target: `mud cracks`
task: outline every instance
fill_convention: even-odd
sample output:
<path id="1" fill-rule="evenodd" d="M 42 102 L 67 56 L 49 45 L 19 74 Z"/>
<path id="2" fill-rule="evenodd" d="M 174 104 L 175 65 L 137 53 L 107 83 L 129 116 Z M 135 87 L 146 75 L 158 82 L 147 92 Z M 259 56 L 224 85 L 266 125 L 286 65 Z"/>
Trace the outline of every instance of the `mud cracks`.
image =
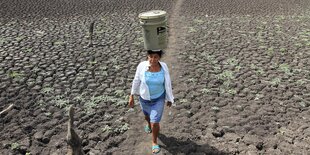
<path id="1" fill-rule="evenodd" d="M 167 10 L 174 23 L 169 23 L 172 29 L 175 41 L 168 49 L 174 51 L 167 54 L 165 60 L 169 65 L 174 78 L 173 85 L 177 105 L 171 109 L 171 115 L 165 114 L 162 133 L 159 138 L 165 154 L 284 154 L 306 154 L 309 150 L 309 131 L 310 79 L 309 72 L 310 25 L 309 2 L 300 0 L 294 4 L 287 2 L 280 3 L 275 0 L 255 5 L 251 2 L 238 1 L 230 5 L 221 1 L 212 1 L 208 3 L 192 0 L 181 3 L 178 14 L 173 11 L 176 1 L 92 1 L 86 4 L 70 1 L 57 9 L 49 9 L 35 12 L 39 6 L 20 3 L 15 7 L 26 8 L 34 13 L 26 14 L 24 9 L 15 9 L 16 13 L 12 13 L 13 7 L 7 3 L 1 9 L 5 16 L 1 18 L 0 39 L 0 110 L 4 109 L 11 104 L 15 104 L 14 108 L 1 118 L 1 138 L 0 154 L 65 154 L 66 150 L 65 134 L 68 117 L 66 110 L 73 103 L 76 107 L 76 116 L 74 124 L 78 133 L 83 139 L 84 152 L 91 154 L 116 154 L 133 153 L 131 148 L 136 148 L 136 152 L 142 152 L 140 143 L 146 136 L 139 130 L 143 120 L 138 105 L 133 112 L 125 107 L 136 65 L 146 57 L 143 52 L 142 33 L 137 21 L 137 15 L 142 11 L 153 9 Z M 88 25 L 95 19 L 94 46 L 88 47 Z M 252 9 L 256 6 L 261 9 Z M 68 7 L 72 3 L 74 7 Z M 239 7 L 228 7 L 238 5 Z"/>

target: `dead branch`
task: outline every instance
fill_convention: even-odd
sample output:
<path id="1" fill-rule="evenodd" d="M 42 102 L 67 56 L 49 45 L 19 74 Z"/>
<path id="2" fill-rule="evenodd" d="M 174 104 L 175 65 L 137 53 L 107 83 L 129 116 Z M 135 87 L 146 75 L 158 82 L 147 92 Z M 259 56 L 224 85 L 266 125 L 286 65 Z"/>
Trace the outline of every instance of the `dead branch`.
<path id="1" fill-rule="evenodd" d="M 69 146 L 67 155 L 85 155 L 82 148 L 82 141 L 78 135 L 76 133 L 73 128 L 74 116 L 74 109 L 72 105 L 71 105 L 69 109 L 69 114 L 68 129 L 67 138 L 67 142 Z"/>
<path id="2" fill-rule="evenodd" d="M 5 109 L 0 112 L 0 115 L 4 114 L 13 109 L 14 105 L 15 104 L 11 104 L 8 108 Z"/>
<path id="3" fill-rule="evenodd" d="M 90 38 L 89 42 L 88 47 L 92 47 L 93 43 L 93 34 L 95 21 L 93 21 L 90 23 L 89 30 L 89 34 Z"/>

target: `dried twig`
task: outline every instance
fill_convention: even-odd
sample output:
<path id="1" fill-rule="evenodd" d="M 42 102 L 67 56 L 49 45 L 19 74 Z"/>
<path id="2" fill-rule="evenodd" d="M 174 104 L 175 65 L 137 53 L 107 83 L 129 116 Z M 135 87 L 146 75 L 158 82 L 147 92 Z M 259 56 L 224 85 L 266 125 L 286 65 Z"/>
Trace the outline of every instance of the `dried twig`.
<path id="1" fill-rule="evenodd" d="M 11 104 L 8 108 L 5 109 L 0 112 L 0 115 L 4 114 L 13 109 L 14 105 L 15 104 Z"/>
<path id="2" fill-rule="evenodd" d="M 67 138 L 67 142 L 69 146 L 67 155 L 85 155 L 82 148 L 82 141 L 78 135 L 76 133 L 73 128 L 74 116 L 74 109 L 72 105 L 71 105 L 69 109 L 69 114 L 68 129 Z"/>
<path id="3" fill-rule="evenodd" d="M 90 24 L 89 29 L 90 43 L 89 41 L 88 47 L 92 47 L 93 43 L 92 41 L 93 39 L 93 34 L 95 21 L 92 21 Z"/>

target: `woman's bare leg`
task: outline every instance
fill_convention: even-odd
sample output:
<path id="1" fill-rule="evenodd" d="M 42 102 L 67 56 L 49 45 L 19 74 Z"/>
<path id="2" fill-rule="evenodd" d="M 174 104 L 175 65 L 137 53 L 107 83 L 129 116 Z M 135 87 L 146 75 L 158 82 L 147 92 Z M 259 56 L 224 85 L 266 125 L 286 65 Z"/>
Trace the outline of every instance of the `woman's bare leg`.
<path id="1" fill-rule="evenodd" d="M 151 128 L 150 117 L 146 115 L 145 116 L 145 120 L 146 120 L 148 124 L 147 124 L 151 130 Z"/>
<path id="2" fill-rule="evenodd" d="M 157 142 L 157 138 L 159 134 L 160 127 L 159 123 L 151 123 L 152 131 L 152 145 L 155 146 L 153 145 L 158 145 Z"/>

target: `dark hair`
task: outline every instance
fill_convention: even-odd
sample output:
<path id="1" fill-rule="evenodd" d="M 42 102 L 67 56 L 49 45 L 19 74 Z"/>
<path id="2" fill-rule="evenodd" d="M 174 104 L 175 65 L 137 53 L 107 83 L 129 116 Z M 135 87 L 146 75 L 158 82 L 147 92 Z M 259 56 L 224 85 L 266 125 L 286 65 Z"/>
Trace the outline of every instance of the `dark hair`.
<path id="1" fill-rule="evenodd" d="M 162 56 L 164 53 L 164 51 L 163 50 L 147 50 L 147 53 L 148 55 L 153 54 L 158 54 L 161 58 Z"/>

